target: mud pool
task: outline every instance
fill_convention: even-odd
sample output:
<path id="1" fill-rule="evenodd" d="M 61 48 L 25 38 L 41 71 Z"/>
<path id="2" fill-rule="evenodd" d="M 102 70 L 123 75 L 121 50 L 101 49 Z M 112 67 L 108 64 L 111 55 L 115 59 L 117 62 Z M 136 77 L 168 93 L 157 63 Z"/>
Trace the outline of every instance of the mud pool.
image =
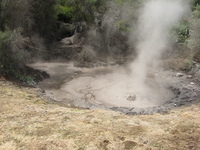
<path id="1" fill-rule="evenodd" d="M 137 83 L 137 80 L 131 80 L 129 73 L 129 69 L 125 67 L 121 67 L 117 65 L 111 66 L 100 66 L 92 68 L 80 68 L 74 67 L 73 63 L 66 63 L 57 61 L 59 62 L 39 62 L 28 65 L 32 68 L 47 72 L 51 77 L 39 83 L 38 86 L 45 91 L 45 95 L 65 106 L 92 109 L 97 108 L 118 111 L 127 114 L 149 114 L 158 112 L 162 113 L 173 108 L 192 103 L 195 100 L 200 97 L 200 86 L 193 79 L 189 79 L 187 75 L 183 74 L 180 78 L 176 74 L 176 72 L 170 71 L 165 71 L 161 69 L 154 72 L 150 72 L 146 81 L 145 86 L 141 83 Z"/>

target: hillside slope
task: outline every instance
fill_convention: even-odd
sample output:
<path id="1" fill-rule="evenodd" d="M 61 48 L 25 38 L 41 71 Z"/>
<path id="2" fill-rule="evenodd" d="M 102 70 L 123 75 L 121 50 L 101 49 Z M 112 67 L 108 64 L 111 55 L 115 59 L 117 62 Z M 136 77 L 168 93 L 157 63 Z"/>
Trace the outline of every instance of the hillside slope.
<path id="1" fill-rule="evenodd" d="M 7 81 L 0 81 L 0 150 L 72 150 L 132 150 L 176 150 L 196 150 L 200 149 L 200 103 L 191 104 L 191 105 L 176 109 L 164 114 L 145 115 L 131 116 L 120 114 L 116 112 L 100 110 L 87 110 L 83 109 L 62 107 L 57 104 L 49 103 L 49 100 L 40 97 L 38 93 L 40 89 L 27 87 L 20 87 Z"/>

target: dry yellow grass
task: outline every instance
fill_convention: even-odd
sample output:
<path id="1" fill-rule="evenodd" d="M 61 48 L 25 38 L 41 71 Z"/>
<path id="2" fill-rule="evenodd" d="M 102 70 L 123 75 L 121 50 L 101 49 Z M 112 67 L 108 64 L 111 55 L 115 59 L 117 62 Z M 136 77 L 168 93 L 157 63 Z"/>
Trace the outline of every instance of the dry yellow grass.
<path id="1" fill-rule="evenodd" d="M 200 104 L 192 105 L 173 110 L 166 114 L 143 115 L 139 116 L 131 116 L 120 114 L 116 112 L 100 110 L 87 110 L 75 108 L 68 108 L 53 104 L 49 104 L 47 100 L 38 96 L 37 95 L 37 89 L 29 88 L 21 88 L 7 81 L 0 81 L 0 150 L 177 150 L 200 150 Z"/>

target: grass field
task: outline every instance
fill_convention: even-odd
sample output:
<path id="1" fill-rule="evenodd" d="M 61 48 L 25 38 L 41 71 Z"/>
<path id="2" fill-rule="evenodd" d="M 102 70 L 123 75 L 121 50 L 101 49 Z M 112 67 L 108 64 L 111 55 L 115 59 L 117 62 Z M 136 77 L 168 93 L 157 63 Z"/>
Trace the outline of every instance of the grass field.
<path id="1" fill-rule="evenodd" d="M 200 150 L 200 102 L 172 110 L 164 114 L 145 115 L 135 116 L 130 116 L 111 111 L 99 110 L 88 110 L 76 108 L 69 108 L 63 107 L 57 104 L 48 103 L 48 100 L 39 96 L 36 88 L 20 87 L 8 81 L 0 81 L 0 150 Z"/>

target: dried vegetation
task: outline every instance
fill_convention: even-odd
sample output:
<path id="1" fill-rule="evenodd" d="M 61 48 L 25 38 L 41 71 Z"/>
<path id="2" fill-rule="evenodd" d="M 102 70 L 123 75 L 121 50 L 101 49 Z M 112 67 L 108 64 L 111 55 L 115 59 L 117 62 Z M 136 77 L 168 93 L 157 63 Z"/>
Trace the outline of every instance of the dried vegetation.
<path id="1" fill-rule="evenodd" d="M 176 150 L 196 150 L 200 149 L 200 104 L 198 103 L 173 110 L 165 114 L 144 115 L 136 116 L 131 116 L 120 114 L 115 112 L 100 110 L 88 110 L 76 108 L 70 108 L 62 107 L 57 104 L 50 103 L 47 99 L 41 98 L 38 94 L 38 88 L 21 88 L 18 86 L 6 81 L 0 81 L 0 150 L 56 150 L 60 149 L 79 150 L 147 150 Z"/>

